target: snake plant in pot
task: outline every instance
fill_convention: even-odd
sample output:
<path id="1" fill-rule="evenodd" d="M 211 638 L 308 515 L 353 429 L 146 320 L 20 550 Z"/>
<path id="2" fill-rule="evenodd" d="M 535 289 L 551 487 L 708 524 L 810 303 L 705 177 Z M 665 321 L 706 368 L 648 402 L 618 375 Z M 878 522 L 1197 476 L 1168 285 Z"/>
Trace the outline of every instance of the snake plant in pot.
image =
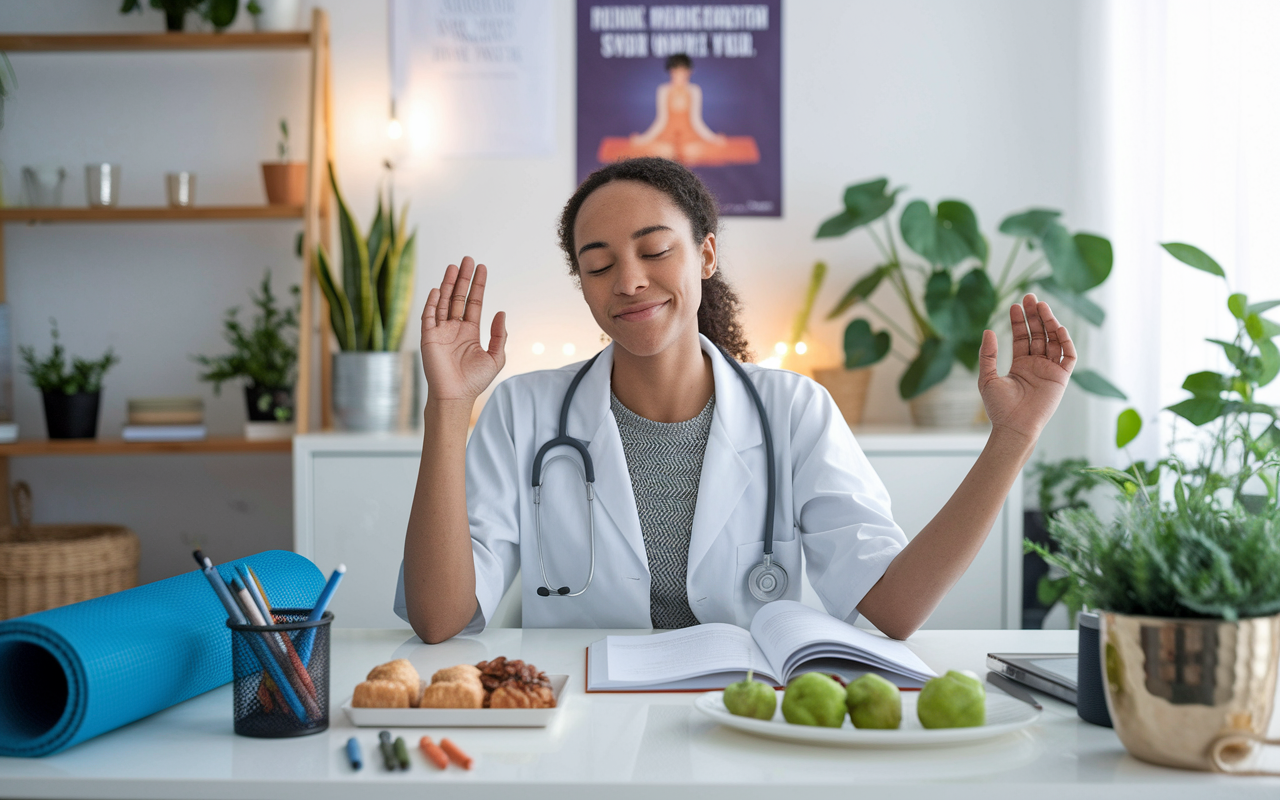
<path id="1" fill-rule="evenodd" d="M 1007 308 L 1029 290 L 1041 290 L 1092 324 L 1101 325 L 1105 312 L 1084 295 L 1107 279 L 1112 266 L 1112 249 L 1109 240 L 1089 233 L 1072 233 L 1059 221 L 1060 211 L 1033 209 L 1007 216 L 998 230 L 1014 240 L 999 274 L 990 269 L 991 249 L 971 207 L 961 200 L 943 200 L 934 207 L 916 198 L 902 209 L 896 232 L 886 216 L 895 207 L 901 187 L 889 190 L 889 181 L 883 178 L 847 187 L 844 196 L 844 210 L 821 223 L 815 238 L 834 238 L 864 228 L 879 250 L 881 263 L 857 279 L 827 317 L 833 320 L 859 305 L 881 318 L 889 330 L 873 331 L 867 319 L 854 319 L 844 334 L 847 370 L 873 365 L 891 353 L 908 364 L 899 384 L 900 397 L 909 402 L 917 425 L 970 425 L 983 408 L 975 383 L 981 335 L 1007 319 Z M 907 311 L 913 331 L 905 330 L 871 300 L 881 287 L 890 287 Z M 1094 371 L 1076 368 L 1071 381 L 1088 392 L 1123 399 L 1125 395 Z M 893 336 L 909 344 L 915 353 L 906 356 L 893 347 Z M 883 237 L 873 224 L 883 219 Z M 937 404 L 948 395 L 957 400 Z"/>
<path id="2" fill-rule="evenodd" d="M 407 204 L 396 218 L 389 193 L 385 200 L 380 191 L 375 213 L 367 234 L 362 233 L 339 188 L 332 163 L 328 171 L 337 206 L 342 260 L 340 270 L 335 271 L 329 253 L 322 247 L 317 249 L 314 267 L 329 308 L 330 322 L 340 349 L 333 357 L 333 400 L 335 412 L 344 429 L 366 431 L 389 431 L 408 427 L 417 404 L 417 356 L 413 351 L 400 351 L 412 303 L 415 274 L 416 231 L 406 230 Z"/>
<path id="3" fill-rule="evenodd" d="M 1237 331 L 1232 339 L 1208 339 L 1222 350 L 1230 370 L 1193 372 L 1181 385 L 1191 396 L 1166 408 L 1199 430 L 1189 439 L 1175 435 L 1173 452 L 1154 464 L 1134 462 L 1125 470 L 1102 467 L 1094 470 L 1119 489 L 1119 511 L 1107 521 L 1088 507 L 1062 510 L 1048 525 L 1057 550 L 1027 542 L 1027 548 L 1063 570 L 1078 601 L 1100 612 L 1100 660 L 1109 714 L 1122 743 L 1135 757 L 1165 765 L 1236 772 L 1250 771 L 1272 714 L 1280 657 L 1280 409 L 1261 400 L 1258 391 L 1280 375 L 1279 325 L 1262 315 L 1280 301 L 1252 302 L 1237 292 L 1226 301 Z M 1181 262 L 1226 279 L 1222 268 L 1207 255 L 1191 245 L 1171 243 L 1164 248 Z M 1126 408 L 1117 419 L 1117 445 L 1125 447 L 1142 428 L 1138 411 Z M 1184 458 L 1189 444 L 1199 450 L 1195 458 Z"/>

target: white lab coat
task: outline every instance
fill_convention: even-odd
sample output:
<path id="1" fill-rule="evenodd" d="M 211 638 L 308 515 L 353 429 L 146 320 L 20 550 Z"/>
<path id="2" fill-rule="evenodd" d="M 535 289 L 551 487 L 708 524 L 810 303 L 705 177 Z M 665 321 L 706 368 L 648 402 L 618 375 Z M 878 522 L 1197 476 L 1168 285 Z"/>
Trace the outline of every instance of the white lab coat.
<path id="1" fill-rule="evenodd" d="M 533 458 L 541 445 L 556 436 L 562 398 L 582 363 L 515 376 L 498 385 L 482 411 L 467 447 L 466 488 L 479 609 L 462 635 L 480 632 L 521 567 L 523 627 L 651 628 L 648 562 L 621 439 L 610 406 L 613 344 L 604 350 L 579 385 L 568 414 L 568 435 L 587 443 L 595 467 L 595 569 L 589 589 L 579 597 L 540 597 L 535 591 L 544 584 L 538 556 L 531 483 Z M 814 381 L 792 372 L 744 364 L 744 368 L 762 398 L 773 433 L 778 482 L 775 515 L 774 558 L 789 574 L 785 599 L 800 599 L 803 546 L 810 582 L 830 615 L 852 622 L 858 604 L 906 543 L 905 535 L 891 517 L 889 497 L 828 393 Z M 760 420 L 745 386 L 714 344 L 700 335 L 703 350 L 711 356 L 716 402 L 704 457 L 690 542 L 686 583 L 690 607 L 700 622 L 729 622 L 746 628 L 761 604 L 747 589 L 747 573 L 762 560 L 767 478 Z M 542 518 L 543 556 L 550 588 L 582 589 L 591 567 L 585 491 L 579 472 L 563 459 L 547 467 L 544 459 Z M 396 612 L 406 619 L 402 580 L 396 598 Z M 546 455 L 571 454 L 574 464 L 580 462 L 573 448 L 557 447 Z"/>

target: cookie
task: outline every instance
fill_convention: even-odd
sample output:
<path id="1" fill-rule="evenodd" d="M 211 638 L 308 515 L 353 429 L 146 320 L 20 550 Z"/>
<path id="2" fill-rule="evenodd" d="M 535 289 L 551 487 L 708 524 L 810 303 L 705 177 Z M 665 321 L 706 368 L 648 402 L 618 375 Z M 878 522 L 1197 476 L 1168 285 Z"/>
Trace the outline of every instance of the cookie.
<path id="1" fill-rule="evenodd" d="M 402 683 L 396 681 L 382 680 L 366 680 L 355 687 L 352 702 L 352 707 L 367 708 L 410 708 L 410 696 L 408 691 Z"/>

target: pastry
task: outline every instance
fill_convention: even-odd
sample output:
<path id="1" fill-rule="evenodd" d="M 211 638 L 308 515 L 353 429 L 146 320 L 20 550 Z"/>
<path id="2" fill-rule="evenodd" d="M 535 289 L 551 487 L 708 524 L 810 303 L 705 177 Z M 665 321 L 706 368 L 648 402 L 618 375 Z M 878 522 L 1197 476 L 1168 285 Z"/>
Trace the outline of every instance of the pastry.
<path id="1" fill-rule="evenodd" d="M 410 693 L 402 683 L 395 681 L 374 679 L 362 682 L 356 686 L 351 703 L 352 707 L 367 708 L 410 708 Z"/>
<path id="2" fill-rule="evenodd" d="M 478 680 L 473 680 L 435 681 L 424 689 L 420 702 L 421 708 L 457 708 L 478 709 L 483 707 L 486 693 Z"/>
<path id="3" fill-rule="evenodd" d="M 367 674 L 367 680 L 386 680 L 396 682 L 404 686 L 409 699 L 409 707 L 418 707 L 419 699 L 422 689 L 422 682 L 416 670 L 407 659 L 397 659 L 390 662 L 376 666 Z"/>
<path id="4" fill-rule="evenodd" d="M 524 709 L 551 708 L 555 706 L 555 699 L 552 691 L 549 687 L 532 684 L 513 679 L 504 683 L 494 690 L 490 696 L 489 708 L 515 708 Z"/>
<path id="5" fill-rule="evenodd" d="M 504 657 L 499 657 L 476 665 L 481 674 L 480 679 L 487 693 L 484 707 L 497 708 L 548 708 L 556 706 L 549 679 L 534 666 L 520 660 L 509 660 Z"/>
<path id="6" fill-rule="evenodd" d="M 479 683 L 481 674 L 480 670 L 476 667 L 468 664 L 461 664 L 455 666 L 439 670 L 432 676 L 431 683 L 465 680 L 472 680 Z"/>

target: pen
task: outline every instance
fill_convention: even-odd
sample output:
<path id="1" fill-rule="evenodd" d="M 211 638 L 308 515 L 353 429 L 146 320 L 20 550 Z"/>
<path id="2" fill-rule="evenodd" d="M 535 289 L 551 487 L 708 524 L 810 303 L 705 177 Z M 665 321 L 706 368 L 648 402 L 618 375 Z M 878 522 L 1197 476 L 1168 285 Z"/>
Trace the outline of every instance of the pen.
<path id="1" fill-rule="evenodd" d="M 269 673 L 271 685 L 268 690 L 276 690 L 300 720 L 306 718 L 303 707 L 288 686 L 281 687 L 283 678 L 278 666 L 267 651 L 263 641 L 258 636 L 246 635 L 245 640 L 249 645 L 259 663 Z M 203 559 L 203 572 L 228 614 L 229 618 L 233 624 L 246 625 L 248 621 L 217 570 L 213 567 L 212 563 L 207 557 Z"/>
<path id="2" fill-rule="evenodd" d="M 379 732 L 379 745 L 383 758 L 385 768 L 390 771 L 395 771 L 398 767 L 398 760 L 395 755 L 392 742 L 389 731 L 384 730 Z"/>
<path id="3" fill-rule="evenodd" d="M 410 765 L 409 757 L 406 743 L 403 737 L 396 737 L 394 744 L 394 752 L 401 770 L 408 770 Z"/>
<path id="4" fill-rule="evenodd" d="M 262 639 L 270 656 L 268 668 L 273 678 L 280 687 L 291 707 L 300 699 L 300 705 L 305 707 L 305 712 L 297 715 L 301 721 L 313 716 L 319 716 L 320 712 L 315 700 L 302 689 L 296 675 L 292 675 L 292 665 L 276 640 L 271 637 L 271 632 L 263 632 Z M 250 624 L 257 626 L 265 626 L 266 624 L 249 594 L 248 590 L 237 576 L 232 582 L 233 595 L 238 597 Z M 295 712 L 302 711 L 302 707 L 296 707 Z"/>
<path id="5" fill-rule="evenodd" d="M 288 667 L 298 678 L 304 690 L 314 698 L 317 693 L 310 676 L 301 661 L 288 634 L 275 632 L 274 637 L 288 661 Z M 268 625 L 274 624 L 274 618 L 264 596 L 260 592 L 256 577 L 246 565 L 238 565 L 237 571 L 251 599 Z"/>
<path id="6" fill-rule="evenodd" d="M 262 584 L 253 573 L 253 568 L 244 563 L 235 568 L 253 601 L 264 620 L 269 620 L 268 625 L 275 622 L 275 617 L 271 615 L 271 604 L 266 601 L 266 594 L 262 592 Z M 314 698 L 316 694 L 316 687 L 311 681 L 311 676 L 293 648 L 293 640 L 284 632 L 274 634 L 289 661 L 289 665 L 302 683 L 302 687 Z"/>
<path id="7" fill-rule="evenodd" d="M 316 621 L 322 618 L 332 597 L 346 570 L 345 564 L 339 564 L 321 592 L 315 606 L 308 616 L 308 621 Z M 298 650 L 303 665 L 309 665 L 314 643 L 315 629 L 307 629 L 301 638 Z"/>
<path id="8" fill-rule="evenodd" d="M 350 737 L 346 745 L 346 753 L 353 770 L 358 771 L 362 768 L 362 758 L 361 749 L 357 737 Z"/>

